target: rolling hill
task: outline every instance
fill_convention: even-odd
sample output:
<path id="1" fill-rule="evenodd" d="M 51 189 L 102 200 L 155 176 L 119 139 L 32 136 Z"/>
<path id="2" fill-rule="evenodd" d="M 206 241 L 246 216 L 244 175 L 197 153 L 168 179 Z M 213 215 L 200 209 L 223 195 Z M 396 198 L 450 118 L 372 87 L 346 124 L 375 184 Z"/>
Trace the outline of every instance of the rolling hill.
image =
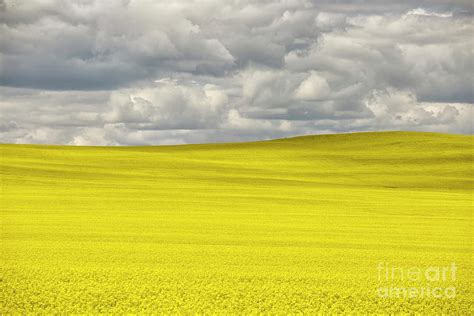
<path id="1" fill-rule="evenodd" d="M 246 143 L 134 147 L 86 147 L 0 144 L 1 198 L 1 313 L 118 313 L 122 312 L 215 313 L 284 313 L 347 312 L 374 313 L 407 312 L 472 314 L 472 257 L 473 155 L 473 136 L 407 132 L 380 132 L 310 136 Z M 457 268 L 456 276 L 447 280 L 420 278 L 414 281 L 400 275 L 381 277 L 379 267 L 411 268 L 446 267 L 454 263 Z M 456 289 L 455 297 L 414 296 L 381 297 L 379 288 L 448 289 Z"/>

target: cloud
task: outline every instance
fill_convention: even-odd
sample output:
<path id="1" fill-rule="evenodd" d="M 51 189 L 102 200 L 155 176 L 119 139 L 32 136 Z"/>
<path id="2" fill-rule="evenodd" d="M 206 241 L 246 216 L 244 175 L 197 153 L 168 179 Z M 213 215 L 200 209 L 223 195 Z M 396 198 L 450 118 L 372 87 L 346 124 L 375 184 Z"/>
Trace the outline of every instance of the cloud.
<path id="1" fill-rule="evenodd" d="M 228 96 L 216 86 L 208 84 L 202 86 L 194 83 L 179 83 L 169 80 L 161 79 L 155 86 L 138 89 L 127 89 L 114 92 L 110 95 L 108 110 L 102 114 L 102 118 L 105 123 L 122 123 L 126 126 L 136 129 L 153 129 L 157 130 L 182 129 L 197 129 L 216 128 L 219 123 L 221 113 L 228 104 Z"/>
<path id="2" fill-rule="evenodd" d="M 63 90 L 78 90 L 109 89 L 127 85 L 136 81 L 158 76 L 165 71 L 197 72 L 207 68 L 226 68 L 233 64 L 234 58 L 217 38 L 210 37 L 188 18 L 180 6 L 174 3 L 147 1 L 120 1 L 108 2 L 96 1 L 86 2 L 57 0 L 37 3 L 6 1 L 6 7 L 0 15 L 5 20 L 0 29 L 0 34 L 5 44 L 0 48 L 4 62 L 0 84 L 7 86 Z"/>
<path id="3" fill-rule="evenodd" d="M 164 144 L 264 139 L 302 134 L 394 129 L 423 130 L 457 133 L 472 133 L 472 109 L 474 101 L 472 34 L 474 30 L 472 1 L 422 0 L 399 1 L 377 0 L 362 1 L 296 0 L 266 1 L 181 1 L 123 0 L 117 1 L 67 0 L 18 1 L 0 0 L 0 142 L 50 143 L 88 145 Z"/>
<path id="4" fill-rule="evenodd" d="M 295 91 L 295 98 L 302 100 L 324 100 L 328 98 L 331 92 L 331 89 L 326 79 L 315 72 L 312 72 L 309 77 L 304 80 Z"/>
<path id="5" fill-rule="evenodd" d="M 447 18 L 452 17 L 453 13 L 453 12 L 442 13 L 432 12 L 426 10 L 422 8 L 418 8 L 408 12 L 407 15 L 414 15 L 427 16 L 431 16 L 443 18 Z"/>

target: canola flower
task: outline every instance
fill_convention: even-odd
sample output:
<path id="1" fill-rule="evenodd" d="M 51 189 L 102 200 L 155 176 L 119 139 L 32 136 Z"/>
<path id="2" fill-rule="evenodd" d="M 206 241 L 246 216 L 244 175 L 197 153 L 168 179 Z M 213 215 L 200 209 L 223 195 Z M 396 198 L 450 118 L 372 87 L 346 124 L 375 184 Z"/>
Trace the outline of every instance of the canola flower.
<path id="1" fill-rule="evenodd" d="M 472 314 L 472 175 L 473 136 L 387 132 L 316 136 L 252 143 L 149 147 L 79 147 L 20 145 L 0 145 L 1 197 L 1 314 L 137 313 L 198 314 L 294 314 L 374 313 Z M 455 288 L 454 297 L 413 294 L 411 289 L 439 289 Z M 456 268 L 454 280 L 447 267 L 454 263 Z M 436 271 L 449 273 L 446 278 L 436 278 Z"/>

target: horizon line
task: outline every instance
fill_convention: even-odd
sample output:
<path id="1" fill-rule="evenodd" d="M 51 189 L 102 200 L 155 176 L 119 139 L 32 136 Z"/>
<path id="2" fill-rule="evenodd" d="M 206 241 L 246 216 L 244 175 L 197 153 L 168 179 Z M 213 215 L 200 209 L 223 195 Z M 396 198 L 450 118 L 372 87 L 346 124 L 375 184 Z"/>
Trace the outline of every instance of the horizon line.
<path id="1" fill-rule="evenodd" d="M 381 131 L 361 131 L 349 132 L 333 133 L 311 134 L 305 134 L 285 137 L 277 138 L 254 140 L 246 141 L 224 142 L 189 143 L 183 144 L 173 144 L 139 145 L 83 145 L 61 144 L 35 143 L 0 143 L 0 146 L 21 146 L 44 147 L 90 148 L 118 148 L 141 147 L 174 147 L 208 145 L 219 145 L 242 144 L 258 143 L 289 140 L 298 138 L 313 137 L 320 137 L 364 134 L 388 134 L 392 133 L 427 134 L 450 136 L 472 137 L 474 134 L 450 133 L 427 131 L 396 130 L 395 130 L 385 130 Z"/>

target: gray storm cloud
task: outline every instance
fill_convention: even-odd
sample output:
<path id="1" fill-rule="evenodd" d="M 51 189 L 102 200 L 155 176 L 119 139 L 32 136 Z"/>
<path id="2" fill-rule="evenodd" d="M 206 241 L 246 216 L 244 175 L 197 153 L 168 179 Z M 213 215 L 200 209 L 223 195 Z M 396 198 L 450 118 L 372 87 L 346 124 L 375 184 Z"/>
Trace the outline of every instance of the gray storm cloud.
<path id="1" fill-rule="evenodd" d="M 0 3 L 0 141 L 7 143 L 46 143 L 88 145 L 130 145 L 236 141 L 275 138 L 303 134 L 381 130 L 417 130 L 472 134 L 472 111 L 474 99 L 474 74 L 473 9 L 471 1 L 416 0 L 412 1 L 326 1 L 292 0 L 270 1 L 132 1 L 55 0 L 25 1 L 5 0 Z"/>

